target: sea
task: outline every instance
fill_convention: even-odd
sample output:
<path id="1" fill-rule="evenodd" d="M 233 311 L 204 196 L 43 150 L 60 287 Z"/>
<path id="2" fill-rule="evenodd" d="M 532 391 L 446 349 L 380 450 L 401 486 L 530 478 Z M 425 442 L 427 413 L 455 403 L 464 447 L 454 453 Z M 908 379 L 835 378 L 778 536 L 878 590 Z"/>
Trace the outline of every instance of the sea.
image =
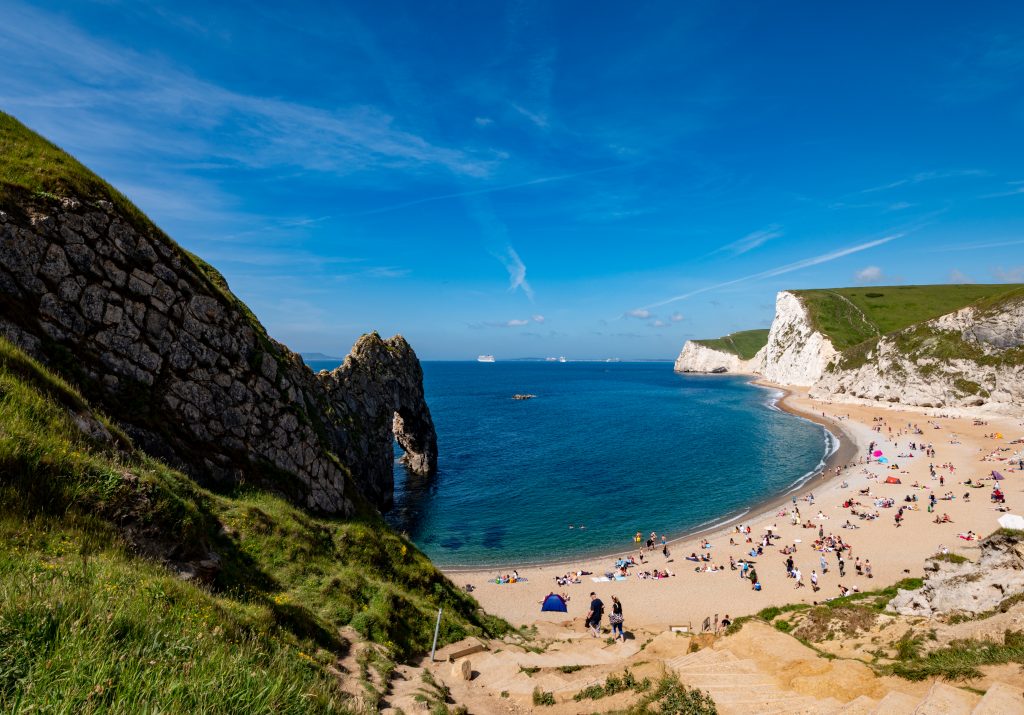
<path id="1" fill-rule="evenodd" d="M 838 442 L 824 427 L 775 408 L 780 393 L 753 385 L 744 377 L 676 374 L 670 362 L 424 362 L 424 387 L 438 436 L 439 469 L 432 478 L 409 474 L 397 460 L 401 453 L 396 444 L 395 505 L 385 518 L 414 541 L 438 565 L 448 567 L 510 567 L 630 551 L 636 531 L 676 538 L 717 525 L 738 521 L 772 498 L 798 490 L 821 469 Z M 334 368 L 337 362 L 309 361 L 313 370 Z M 516 393 L 537 395 L 529 400 L 513 400 Z"/>

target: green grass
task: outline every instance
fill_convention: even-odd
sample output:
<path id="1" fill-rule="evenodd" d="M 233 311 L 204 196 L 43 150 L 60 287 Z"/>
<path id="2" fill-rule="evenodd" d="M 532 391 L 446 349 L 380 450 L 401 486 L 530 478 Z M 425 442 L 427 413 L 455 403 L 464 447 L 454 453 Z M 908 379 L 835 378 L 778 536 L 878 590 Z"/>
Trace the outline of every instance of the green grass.
<path id="1" fill-rule="evenodd" d="M 187 477 L 140 452 L 67 383 L 0 338 L 0 709 L 125 712 L 319 712 L 344 708 L 342 693 L 326 668 L 347 650 L 338 630 L 347 625 L 401 660 L 429 649 L 436 609 L 443 606 L 442 643 L 474 634 L 500 635 L 508 625 L 481 612 L 475 601 L 452 585 L 412 544 L 375 518 L 339 521 L 312 517 L 277 496 L 253 491 L 228 497 L 204 490 Z M 222 570 L 208 587 L 178 581 L 165 567 L 138 555 L 138 551 L 169 554 L 180 560 L 198 559 L 212 549 L 220 556 Z M 71 411 L 91 416 L 112 434 L 109 440 L 91 441 L 73 424 Z"/>
<path id="2" fill-rule="evenodd" d="M 641 700 L 625 711 L 617 711 L 628 715 L 716 715 L 718 711 L 716 705 L 710 695 L 703 691 L 687 687 L 673 674 L 665 674 Z"/>
<path id="3" fill-rule="evenodd" d="M 714 339 L 695 340 L 694 342 L 709 348 L 723 352 L 736 355 L 745 361 L 754 357 L 757 352 L 767 344 L 769 329 L 756 329 L 733 333 L 729 335 Z"/>
<path id="4" fill-rule="evenodd" d="M 973 304 L 990 309 L 999 305 L 1007 298 L 1020 293 L 1022 286 L 1007 284 L 969 284 L 965 285 L 923 285 L 800 290 L 793 291 L 807 307 L 813 326 L 828 337 L 836 348 L 841 350 L 940 316 Z"/>
<path id="5" fill-rule="evenodd" d="M 948 680 L 965 680 L 981 677 L 980 667 L 986 665 L 995 665 L 1011 663 L 1024 664 L 1024 634 L 1019 631 L 1006 630 L 1002 642 L 991 640 L 962 640 L 954 641 L 947 646 L 929 652 L 923 656 L 917 654 L 917 650 L 913 649 L 908 653 L 911 657 L 888 666 L 887 670 L 894 675 L 910 680 L 918 681 L 938 677 Z"/>

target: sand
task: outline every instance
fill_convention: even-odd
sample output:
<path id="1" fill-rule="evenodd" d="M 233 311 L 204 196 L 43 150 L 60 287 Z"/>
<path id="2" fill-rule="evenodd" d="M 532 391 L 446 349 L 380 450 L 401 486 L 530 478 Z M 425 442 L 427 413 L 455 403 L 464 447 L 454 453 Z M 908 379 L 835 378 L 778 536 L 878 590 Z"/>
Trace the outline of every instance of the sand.
<path id="1" fill-rule="evenodd" d="M 803 389 L 787 393 L 780 407 L 827 424 L 843 445 L 836 457 L 849 465 L 836 476 L 834 459 L 825 472 L 796 493 L 803 523 L 810 519 L 815 529 L 791 525 L 788 496 L 743 517 L 757 546 L 767 526 L 782 537 L 755 560 L 762 591 L 752 591 L 750 582 L 729 569 L 729 557 L 745 558 L 751 546 L 734 531 L 734 525 L 670 542 L 670 559 L 663 557 L 659 546 L 648 552 L 647 564 L 631 570 L 627 581 L 595 582 L 591 579 L 613 570 L 616 557 L 639 553 L 631 534 L 623 534 L 622 551 L 612 555 L 538 566 L 514 564 L 482 571 L 444 569 L 456 585 L 473 584 L 475 597 L 487 611 L 519 625 L 577 619 L 581 625 L 593 590 L 610 607 L 612 594 L 622 601 L 626 625 L 660 628 L 682 625 L 699 629 L 705 618 L 749 615 L 769 606 L 797 602 L 812 603 L 839 595 L 838 584 L 863 590 L 878 589 L 909 576 L 922 576 L 924 559 L 944 546 L 971 559 L 977 555 L 977 542 L 963 541 L 956 534 L 970 530 L 983 536 L 996 529 L 1000 514 L 989 500 L 992 481 L 985 479 L 986 489 L 971 489 L 961 483 L 970 478 L 976 481 L 996 469 L 1007 478 L 1000 483 L 1013 513 L 1024 513 L 1024 475 L 1004 461 L 992 460 L 993 450 L 1010 448 L 997 456 L 1011 455 L 1024 447 L 1011 441 L 1024 436 L 1024 423 L 1012 418 L 983 416 L 987 424 L 975 425 L 973 415 L 897 407 L 832 404 L 810 399 Z M 825 553 L 830 571 L 821 574 L 818 553 L 811 549 L 820 525 L 852 546 L 852 554 L 843 554 L 847 564 L 845 577 L 839 576 L 835 553 Z M 726 567 L 717 573 L 694 573 L 697 564 L 683 558 L 693 552 L 700 554 L 699 538 L 710 539 L 712 563 Z M 781 546 L 799 541 L 793 557 L 807 587 L 797 589 L 786 573 Z M 569 594 L 568 613 L 540 613 L 540 602 L 550 591 Z M 935 524 L 926 509 L 930 492 L 940 497 L 949 490 L 957 499 L 939 502 L 934 513 L 948 513 L 954 523 Z M 875 462 L 860 465 L 872 440 L 899 469 Z M 861 509 L 881 514 L 875 521 L 857 519 L 842 504 L 848 497 L 861 501 Z M 578 570 L 594 572 L 578 584 L 556 586 L 555 576 Z M 936 452 L 933 459 L 916 450 L 913 458 L 899 458 L 911 441 L 932 445 Z M 895 527 L 894 517 L 905 496 L 917 494 L 916 510 L 904 512 L 903 526 Z M 662 580 L 639 580 L 634 573 L 655 568 L 668 570 L 676 575 Z M 896 499 L 893 508 L 879 508 L 858 491 L 868 487 L 872 496 Z M 528 581 L 509 584 L 494 584 L 494 576 L 515 570 Z M 854 558 L 871 561 L 873 579 L 854 573 Z M 944 488 L 928 474 L 930 462 L 945 479 Z M 820 591 L 814 593 L 809 584 L 812 569 L 818 572 Z M 887 476 L 900 477 L 901 485 L 884 484 Z M 924 434 L 912 434 L 907 424 L 919 426 Z M 860 529 L 840 528 L 848 519 Z M 649 524 L 643 534 L 658 530 L 658 524 Z M 814 505 L 801 499 L 813 491 Z M 970 502 L 963 501 L 964 492 L 970 492 Z M 939 468 L 949 462 L 956 469 Z M 738 544 L 730 547 L 730 535 Z"/>

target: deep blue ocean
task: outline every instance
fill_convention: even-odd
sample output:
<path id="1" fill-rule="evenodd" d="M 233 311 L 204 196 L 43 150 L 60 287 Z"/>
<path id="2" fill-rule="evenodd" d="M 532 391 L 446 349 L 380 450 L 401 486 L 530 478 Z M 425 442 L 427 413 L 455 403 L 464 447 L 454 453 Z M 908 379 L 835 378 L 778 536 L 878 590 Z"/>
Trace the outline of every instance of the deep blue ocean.
<path id="1" fill-rule="evenodd" d="M 832 445 L 823 427 L 772 408 L 773 392 L 750 385 L 743 377 L 679 375 L 669 363 L 423 362 L 426 395 L 439 438 L 439 473 L 431 479 L 410 475 L 396 463 L 396 504 L 386 519 L 413 539 L 437 564 L 466 566 L 526 564 L 630 548 L 635 531 L 665 533 L 672 538 L 736 515 L 796 486 L 818 467 Z M 513 401 L 515 393 L 536 394 L 535 400 Z M 333 368 L 337 363 L 309 362 L 312 369 Z"/>

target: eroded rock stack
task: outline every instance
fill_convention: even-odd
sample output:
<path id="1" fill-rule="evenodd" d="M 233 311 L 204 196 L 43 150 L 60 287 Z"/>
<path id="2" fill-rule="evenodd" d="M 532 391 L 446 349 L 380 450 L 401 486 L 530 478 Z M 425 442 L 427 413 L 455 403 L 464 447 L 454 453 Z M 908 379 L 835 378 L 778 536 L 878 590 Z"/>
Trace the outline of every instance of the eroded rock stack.
<path id="1" fill-rule="evenodd" d="M 978 614 L 996 609 L 1003 601 L 1024 591 L 1024 538 L 1018 533 L 1000 531 L 980 542 L 980 556 L 977 562 L 944 559 L 940 557 L 929 560 L 926 565 L 926 579 L 922 588 L 914 590 L 901 590 L 888 606 L 889 610 L 908 616 L 930 616 L 960 613 Z"/>
<path id="2" fill-rule="evenodd" d="M 85 202 L 36 196 L 0 214 L 0 333 L 77 384 L 87 397 L 119 420 L 138 446 L 213 486 L 248 482 L 272 488 L 313 511 L 351 515 L 355 502 L 349 483 L 374 505 L 386 509 L 392 499 L 392 436 L 397 435 L 410 470 L 426 474 L 437 468 L 436 436 L 423 393 L 421 368 L 413 350 L 400 335 L 385 341 L 375 334 L 362 336 L 341 368 L 314 376 L 297 355 L 270 338 L 216 271 L 188 254 L 143 218 L 118 211 L 108 201 Z"/>

